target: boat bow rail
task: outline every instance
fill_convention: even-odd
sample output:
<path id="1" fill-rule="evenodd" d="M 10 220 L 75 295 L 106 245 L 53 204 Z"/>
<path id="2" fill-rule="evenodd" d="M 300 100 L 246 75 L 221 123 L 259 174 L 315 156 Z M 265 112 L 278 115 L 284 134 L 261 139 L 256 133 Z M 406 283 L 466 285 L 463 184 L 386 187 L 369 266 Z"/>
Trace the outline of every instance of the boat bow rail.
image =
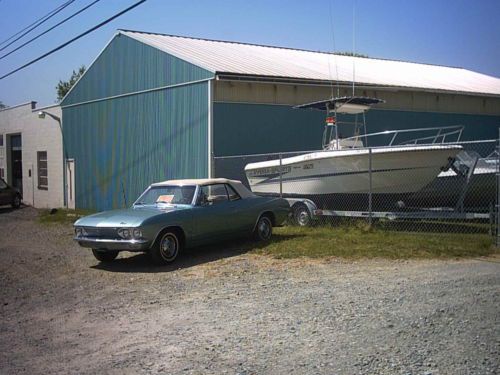
<path id="1" fill-rule="evenodd" d="M 373 148 L 401 146 L 430 145 L 455 145 L 460 143 L 462 134 L 464 129 L 463 125 L 453 125 L 455 126 L 437 127 L 429 127 L 408 129 L 390 130 L 366 134 L 360 134 L 350 137 L 345 138 L 331 139 L 329 143 L 325 146 L 325 150 L 334 150 L 354 148 Z"/>

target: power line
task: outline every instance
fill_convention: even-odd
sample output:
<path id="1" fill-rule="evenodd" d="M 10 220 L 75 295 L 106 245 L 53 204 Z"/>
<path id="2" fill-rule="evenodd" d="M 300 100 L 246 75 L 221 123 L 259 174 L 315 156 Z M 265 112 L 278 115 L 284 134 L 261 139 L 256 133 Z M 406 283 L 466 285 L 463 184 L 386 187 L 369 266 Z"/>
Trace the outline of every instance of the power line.
<path id="1" fill-rule="evenodd" d="M 139 5 L 145 2 L 147 0 L 141 0 L 129 7 L 116 14 L 110 18 L 104 21 L 81 34 L 68 41 L 48 52 L 39 57 L 16 69 L 0 77 L 0 81 L 1 80 L 29 66 L 50 55 L 65 47 L 70 44 L 84 36 L 92 32 L 108 23 L 122 15 L 133 9 Z"/>
<path id="2" fill-rule="evenodd" d="M 21 33 L 30 27 L 43 20 L 57 10 L 62 6 L 65 4 L 63 4 L 42 17 L 38 19 L 32 23 L 16 33 L 11 36 L 0 43 L 0 45 L 4 44 L 5 43 Z"/>
<path id="3" fill-rule="evenodd" d="M 63 20 L 45 31 L 39 34 L 35 37 L 31 39 L 19 46 L 13 50 L 1 56 L 0 55 L 0 60 L 6 57 L 27 45 L 59 26 L 81 13 L 95 4 L 101 0 L 95 0 L 95 1 Z"/>
<path id="4" fill-rule="evenodd" d="M 20 33 L 22 34 L 12 41 L 0 49 L 0 51 L 2 51 L 35 29 L 47 21 L 75 1 L 76 0 L 70 0 L 65 3 L 48 14 L 41 19 L 37 21 L 29 26 L 28 26 L 5 41 L 0 44 L 2 44 L 11 39 Z M 22 32 L 25 30 L 26 30 L 23 34 Z"/>

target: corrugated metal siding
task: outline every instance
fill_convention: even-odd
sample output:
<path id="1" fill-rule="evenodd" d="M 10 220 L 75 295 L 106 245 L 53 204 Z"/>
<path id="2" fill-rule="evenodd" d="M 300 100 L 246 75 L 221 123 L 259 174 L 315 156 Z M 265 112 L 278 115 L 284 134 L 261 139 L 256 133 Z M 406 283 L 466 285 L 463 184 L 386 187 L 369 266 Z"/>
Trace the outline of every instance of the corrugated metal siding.
<path id="1" fill-rule="evenodd" d="M 215 156 L 224 156 L 316 150 L 321 148 L 322 136 L 325 116 L 324 112 L 309 110 L 295 110 L 290 106 L 258 104 L 224 103 L 214 103 L 214 150 Z M 461 140 L 494 139 L 498 138 L 498 128 L 500 124 L 500 116 L 493 116 L 407 111 L 385 110 L 371 109 L 366 115 L 368 132 L 373 133 L 387 130 L 464 125 L 465 130 Z M 248 162 L 266 160 L 266 156 L 255 158 L 231 158 L 215 160 L 215 177 L 223 177 L 243 180 L 246 184 L 246 179 L 243 169 Z M 483 146 L 479 151 L 485 156 L 494 149 L 493 143 L 490 150 Z M 339 129 L 346 136 L 353 131 L 346 129 Z"/>
<path id="2" fill-rule="evenodd" d="M 101 210 L 124 207 L 123 189 L 129 206 L 150 183 L 174 178 L 198 178 L 207 177 L 208 155 L 207 133 L 208 125 L 208 84 L 205 82 L 196 84 L 87 104 L 64 109 L 64 134 L 69 157 L 75 159 L 76 169 L 76 208 Z"/>
<path id="3" fill-rule="evenodd" d="M 350 82 L 354 80 L 360 84 L 432 90 L 440 90 L 479 94 L 500 95 L 500 79 L 465 69 L 416 63 L 369 58 L 363 58 L 337 55 L 326 53 L 232 42 L 217 41 L 129 31 L 121 31 L 126 35 L 213 72 L 245 75 L 301 79 L 310 80 Z M 355 66 L 355 78 L 353 74 L 353 62 Z"/>
<path id="4" fill-rule="evenodd" d="M 217 102 L 213 104 L 214 110 L 214 156 L 223 156 L 278 152 L 286 152 L 319 149 L 321 145 L 325 116 L 325 112 L 302 109 L 294 109 L 290 106 L 278 105 L 228 103 Z M 367 129 L 368 133 L 379 132 L 389 130 L 460 125 L 466 126 L 461 140 L 493 139 L 498 137 L 498 128 L 500 124 L 500 116 L 472 115 L 462 114 L 372 109 L 366 113 Z M 350 129 L 344 129 L 346 137 Z"/>
<path id="5" fill-rule="evenodd" d="M 169 55 L 164 52 L 121 34 L 117 34 L 75 86 L 62 101 L 61 106 L 65 106 L 97 99 L 155 88 L 213 77 L 213 73 Z"/>
<path id="6" fill-rule="evenodd" d="M 214 103 L 213 108 L 214 114 L 214 156 L 223 156 L 274 152 L 297 151 L 321 148 L 321 142 L 325 115 L 320 111 L 293 110 L 290 106 L 224 103 Z"/>

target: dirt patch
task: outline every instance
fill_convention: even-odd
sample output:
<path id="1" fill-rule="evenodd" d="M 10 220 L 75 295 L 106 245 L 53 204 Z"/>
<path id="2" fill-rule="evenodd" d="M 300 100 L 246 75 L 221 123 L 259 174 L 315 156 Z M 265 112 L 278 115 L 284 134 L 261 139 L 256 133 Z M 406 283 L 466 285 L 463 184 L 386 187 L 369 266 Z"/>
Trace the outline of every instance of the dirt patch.
<path id="1" fill-rule="evenodd" d="M 36 222 L 37 211 L 29 207 L 16 211 L 0 210 L 0 372 L 36 374 L 100 373 L 117 374 L 157 373 L 180 374 L 288 374 L 292 373 L 329 374 L 335 373 L 416 374 L 498 373 L 500 344 L 500 294 L 500 264 L 498 258 L 451 261 L 398 261 L 376 260 L 351 262 L 335 259 L 311 260 L 305 259 L 281 260 L 245 253 L 245 243 L 196 249 L 184 254 L 176 265 L 161 268 L 152 266 L 146 255 L 123 254 L 111 265 L 98 264 L 89 251 L 73 244 L 71 227 L 64 225 L 42 225 Z"/>

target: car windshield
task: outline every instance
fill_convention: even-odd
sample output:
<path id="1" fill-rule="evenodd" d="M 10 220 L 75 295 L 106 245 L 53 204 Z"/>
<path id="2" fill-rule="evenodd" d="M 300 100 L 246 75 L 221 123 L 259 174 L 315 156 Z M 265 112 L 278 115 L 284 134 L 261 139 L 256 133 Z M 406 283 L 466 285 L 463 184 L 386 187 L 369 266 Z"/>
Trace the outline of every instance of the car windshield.
<path id="1" fill-rule="evenodd" d="M 138 200 L 133 205 L 143 205 L 174 204 L 191 204 L 192 202 L 195 191 L 195 186 L 153 186 L 142 194 Z"/>

